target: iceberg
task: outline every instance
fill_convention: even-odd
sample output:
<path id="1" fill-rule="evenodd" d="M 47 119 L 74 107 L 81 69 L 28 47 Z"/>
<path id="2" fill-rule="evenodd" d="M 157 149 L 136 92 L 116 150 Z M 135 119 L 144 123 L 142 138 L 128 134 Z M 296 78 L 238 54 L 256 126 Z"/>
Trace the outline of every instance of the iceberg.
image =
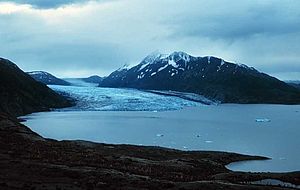
<path id="1" fill-rule="evenodd" d="M 266 118 L 259 118 L 254 121 L 258 122 L 271 122 L 271 120 Z"/>

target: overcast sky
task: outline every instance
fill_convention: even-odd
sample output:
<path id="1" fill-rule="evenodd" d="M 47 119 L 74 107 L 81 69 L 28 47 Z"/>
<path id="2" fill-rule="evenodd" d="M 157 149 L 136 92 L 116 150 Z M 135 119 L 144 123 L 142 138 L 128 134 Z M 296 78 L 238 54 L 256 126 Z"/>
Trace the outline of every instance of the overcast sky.
<path id="1" fill-rule="evenodd" d="M 242 0 L 122 0 L 100 0 L 96 1 L 80 0 L 14 0 L 6 1 L 0 0 L 0 56 L 12 60 L 25 71 L 42 70 L 50 72 L 60 77 L 88 76 L 93 74 L 106 75 L 125 64 L 134 64 L 140 62 L 146 55 L 157 50 L 163 53 L 170 53 L 174 51 L 184 51 L 195 56 L 213 55 L 229 61 L 246 64 L 283 80 L 290 79 L 300 79 L 300 0 Z"/>

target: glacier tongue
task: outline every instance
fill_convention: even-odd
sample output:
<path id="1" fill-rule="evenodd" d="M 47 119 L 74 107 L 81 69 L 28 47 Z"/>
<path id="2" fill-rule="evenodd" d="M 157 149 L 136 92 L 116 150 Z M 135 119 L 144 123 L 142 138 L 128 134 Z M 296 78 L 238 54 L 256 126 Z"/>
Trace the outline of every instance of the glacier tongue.
<path id="1" fill-rule="evenodd" d="M 76 99 L 77 101 L 76 106 L 69 108 L 65 108 L 61 110 L 68 111 L 84 110 L 89 111 L 161 111 L 174 110 L 181 109 L 185 107 L 197 106 L 201 106 L 204 104 L 183 99 L 178 97 L 170 96 L 165 96 L 137 90 L 133 89 L 104 88 L 96 87 L 87 87 L 69 86 L 65 86 L 49 85 L 49 87 L 56 91 L 60 93 L 65 94 Z"/>

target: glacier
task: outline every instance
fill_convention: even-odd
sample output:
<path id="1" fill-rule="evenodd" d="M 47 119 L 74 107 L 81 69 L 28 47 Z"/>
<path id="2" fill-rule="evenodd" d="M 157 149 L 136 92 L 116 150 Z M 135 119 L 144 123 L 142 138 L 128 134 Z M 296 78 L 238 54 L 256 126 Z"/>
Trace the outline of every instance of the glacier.
<path id="1" fill-rule="evenodd" d="M 189 100 L 174 96 L 168 96 L 132 89 L 108 88 L 97 87 L 67 86 L 49 85 L 50 88 L 59 93 L 76 99 L 76 105 L 72 107 L 61 109 L 58 111 L 161 111 L 176 110 L 181 109 L 185 107 L 204 106 L 202 103 Z"/>

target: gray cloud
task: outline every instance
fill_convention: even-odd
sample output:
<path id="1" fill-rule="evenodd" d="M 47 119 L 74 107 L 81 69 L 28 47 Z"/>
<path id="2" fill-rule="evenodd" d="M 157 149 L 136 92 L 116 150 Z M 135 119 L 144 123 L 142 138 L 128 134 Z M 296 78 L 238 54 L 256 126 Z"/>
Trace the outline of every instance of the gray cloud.
<path id="1" fill-rule="evenodd" d="M 150 1 L 144 0 L 102 1 L 82 1 L 26 1 L 34 7 L 22 7 L 18 4 L 5 9 L 0 7 L 0 55 L 13 60 L 25 70 L 46 70 L 60 76 L 64 76 L 98 74 L 105 75 L 127 63 L 137 63 L 149 53 L 155 50 L 159 50 L 163 53 L 170 53 L 174 51 L 184 51 L 196 56 L 214 55 L 232 61 L 247 64 L 269 74 L 277 76 L 283 79 L 300 79 L 300 23 L 300 2 L 296 0 L 276 0 L 272 1 L 262 0 L 241 1 L 233 0 L 220 0 L 208 1 L 192 0 L 186 1 L 176 0 Z M 25 2 L 16 0 L 16 4 Z M 67 6 L 71 2 L 73 6 Z M 52 8 L 64 5 L 59 8 Z"/>
<path id="2" fill-rule="evenodd" d="M 55 8 L 64 5 L 66 5 L 74 3 L 81 3 L 86 1 L 88 0 L 13 0 L 13 2 L 21 4 L 29 4 L 35 7 L 40 8 Z M 7 2 L 7 0 L 0 0 L 0 2 Z"/>
<path id="3" fill-rule="evenodd" d="M 227 1 L 216 1 L 221 4 L 227 4 L 224 6 L 216 7 L 217 3 L 212 3 L 200 8 L 201 9 L 190 15 L 184 13 L 176 16 L 171 26 L 175 32 L 171 37 L 193 36 L 197 37 L 201 36 L 205 36 L 214 40 L 216 39 L 229 40 L 236 40 L 242 38 L 247 38 L 260 35 L 280 35 L 290 33 L 299 33 L 300 29 L 300 12 L 295 9 L 300 7 L 300 1 L 287 1 L 284 3 L 274 3 L 274 1 L 269 1 L 269 3 L 259 3 L 257 2 L 250 5 L 246 2 L 245 4 L 236 5 L 236 1 L 230 1 L 227 3 L 223 3 Z M 169 24 L 168 20 L 165 24 Z"/>

